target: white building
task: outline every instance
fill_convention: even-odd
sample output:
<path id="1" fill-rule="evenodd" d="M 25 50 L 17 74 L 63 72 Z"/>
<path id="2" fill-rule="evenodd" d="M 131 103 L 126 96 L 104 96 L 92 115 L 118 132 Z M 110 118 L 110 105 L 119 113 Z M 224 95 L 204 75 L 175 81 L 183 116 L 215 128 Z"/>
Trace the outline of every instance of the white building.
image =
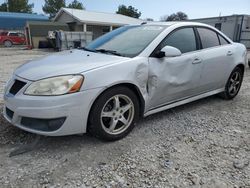
<path id="1" fill-rule="evenodd" d="M 220 30 L 224 33 L 230 38 L 234 41 L 237 42 L 243 43 L 248 48 L 250 48 L 250 15 L 233 15 L 229 16 L 225 16 L 206 18 L 194 19 L 190 21 L 194 21 L 203 23 L 208 24 L 215 27 Z"/>
<path id="2" fill-rule="evenodd" d="M 118 14 L 109 13 L 97 12 L 88 11 L 75 9 L 67 8 L 61 8 L 59 12 L 57 14 L 54 19 L 55 22 L 66 23 L 69 27 L 71 31 L 76 31 L 93 32 L 93 39 L 94 39 L 112 30 L 121 26 L 133 24 L 139 24 L 143 22 L 143 20 L 138 19 Z"/>

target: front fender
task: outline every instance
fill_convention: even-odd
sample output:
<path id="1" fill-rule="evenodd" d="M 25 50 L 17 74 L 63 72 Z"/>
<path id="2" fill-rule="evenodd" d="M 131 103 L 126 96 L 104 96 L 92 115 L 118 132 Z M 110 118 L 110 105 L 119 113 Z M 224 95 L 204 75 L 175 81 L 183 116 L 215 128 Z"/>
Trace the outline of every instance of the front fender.
<path id="1" fill-rule="evenodd" d="M 147 95 L 147 91 L 148 71 L 148 58 L 139 57 L 133 58 L 132 58 L 123 62 L 121 62 L 109 65 L 92 70 L 82 73 L 83 74 L 85 78 L 84 83 L 81 89 L 82 91 L 97 88 L 103 88 L 104 90 L 113 86 L 123 84 L 132 84 L 136 86 L 139 90 L 144 99 L 146 99 Z"/>

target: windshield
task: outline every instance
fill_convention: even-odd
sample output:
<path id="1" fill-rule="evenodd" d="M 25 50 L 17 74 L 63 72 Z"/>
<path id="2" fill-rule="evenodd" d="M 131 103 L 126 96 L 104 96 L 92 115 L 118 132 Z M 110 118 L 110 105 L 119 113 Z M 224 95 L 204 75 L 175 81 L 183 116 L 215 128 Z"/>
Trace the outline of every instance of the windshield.
<path id="1" fill-rule="evenodd" d="M 166 26 L 141 25 L 139 26 L 125 26 L 117 29 L 95 40 L 87 46 L 86 46 L 85 50 L 88 50 L 96 52 L 105 53 L 111 53 L 111 54 L 123 56 L 128 57 L 135 57 L 141 52 L 166 28 Z"/>

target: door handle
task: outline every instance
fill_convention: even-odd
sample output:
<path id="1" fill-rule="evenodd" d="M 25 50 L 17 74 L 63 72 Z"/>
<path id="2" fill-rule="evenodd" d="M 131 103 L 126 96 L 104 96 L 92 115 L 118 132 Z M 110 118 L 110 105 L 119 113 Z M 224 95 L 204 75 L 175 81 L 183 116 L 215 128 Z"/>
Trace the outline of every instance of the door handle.
<path id="1" fill-rule="evenodd" d="M 203 61 L 199 58 L 195 58 L 193 62 L 191 63 L 194 64 L 198 64 L 202 62 Z"/>
<path id="2" fill-rule="evenodd" d="M 227 56 L 229 56 L 233 55 L 233 52 L 232 51 L 228 51 L 227 54 Z"/>

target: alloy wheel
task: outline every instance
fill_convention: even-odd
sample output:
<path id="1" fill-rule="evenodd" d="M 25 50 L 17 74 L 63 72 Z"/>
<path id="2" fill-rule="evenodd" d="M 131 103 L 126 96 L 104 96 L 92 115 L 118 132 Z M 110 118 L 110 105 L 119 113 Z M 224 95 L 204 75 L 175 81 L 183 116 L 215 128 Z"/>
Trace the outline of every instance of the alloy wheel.
<path id="1" fill-rule="evenodd" d="M 236 94 L 237 94 L 238 90 L 239 91 L 241 83 L 241 76 L 240 72 L 237 71 L 233 73 L 230 79 L 228 89 L 229 94 L 232 96 Z"/>
<path id="2" fill-rule="evenodd" d="M 135 111 L 133 102 L 132 101 L 128 96 L 119 94 L 112 97 L 106 102 L 102 110 L 100 119 L 101 121 L 102 128 L 109 134 L 116 135 L 121 133 L 125 131 L 131 124 L 133 120 Z"/>

